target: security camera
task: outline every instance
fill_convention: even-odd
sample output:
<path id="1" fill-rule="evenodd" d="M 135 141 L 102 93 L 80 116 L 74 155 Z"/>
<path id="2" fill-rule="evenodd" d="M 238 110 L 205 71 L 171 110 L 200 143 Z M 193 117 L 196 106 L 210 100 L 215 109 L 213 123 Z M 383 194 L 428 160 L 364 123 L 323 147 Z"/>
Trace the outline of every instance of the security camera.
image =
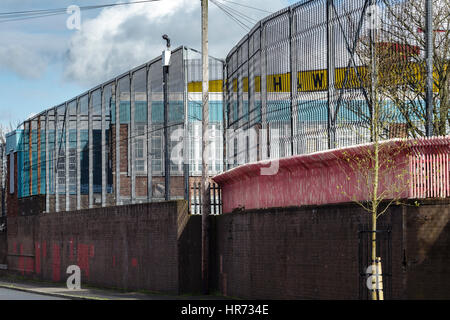
<path id="1" fill-rule="evenodd" d="M 168 49 L 169 47 L 170 49 L 170 37 L 169 39 L 168 35 L 164 34 L 162 37 L 165 41 L 166 39 L 167 45 L 166 43 Z"/>

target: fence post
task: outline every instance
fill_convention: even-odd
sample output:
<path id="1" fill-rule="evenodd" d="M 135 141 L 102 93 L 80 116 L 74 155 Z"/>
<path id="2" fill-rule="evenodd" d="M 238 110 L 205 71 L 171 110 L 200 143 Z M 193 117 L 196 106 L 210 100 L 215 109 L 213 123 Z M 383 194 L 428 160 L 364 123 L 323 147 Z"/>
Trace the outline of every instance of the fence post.
<path id="1" fill-rule="evenodd" d="M 332 149 L 336 148 L 336 129 L 335 127 L 336 121 L 335 88 L 335 39 L 333 23 L 334 23 L 334 5 L 333 0 L 327 0 L 327 68 L 327 81 L 328 119 L 328 148 Z"/>

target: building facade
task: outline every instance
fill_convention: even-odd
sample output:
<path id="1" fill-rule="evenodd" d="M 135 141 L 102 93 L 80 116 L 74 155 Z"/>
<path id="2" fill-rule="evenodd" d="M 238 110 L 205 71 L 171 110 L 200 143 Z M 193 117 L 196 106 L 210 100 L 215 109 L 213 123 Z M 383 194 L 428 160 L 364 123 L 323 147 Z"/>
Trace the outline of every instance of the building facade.
<path id="1" fill-rule="evenodd" d="M 424 55 L 417 43 L 402 44 L 402 39 L 380 30 L 378 39 L 371 41 L 370 4 L 376 5 L 382 23 L 391 22 L 413 0 L 404 2 L 390 1 L 384 6 L 381 1 L 359 0 L 349 1 L 304 0 L 270 15 L 256 24 L 228 54 L 225 61 L 210 58 L 209 117 L 210 174 L 214 175 L 243 164 L 311 153 L 370 142 L 375 106 L 380 99 L 381 139 L 407 137 L 413 126 L 424 132 L 425 102 L 420 98 L 403 97 L 403 110 L 386 96 L 372 97 L 370 62 L 367 58 L 368 41 L 382 53 L 388 53 L 384 60 L 396 66 L 379 78 L 383 90 L 392 86 L 388 79 L 403 66 L 410 68 L 402 77 L 393 77 L 397 90 L 411 94 L 403 86 L 413 78 L 419 81 L 412 86 L 422 86 L 423 76 L 415 76 Z M 184 198 L 198 204 L 199 193 L 191 194 L 191 188 L 201 175 L 202 104 L 201 89 L 201 54 L 194 50 L 183 47 L 173 50 L 169 81 L 169 141 L 164 141 L 162 67 L 161 56 L 58 106 L 46 110 L 28 120 L 7 137 L 6 151 L 11 182 L 16 174 L 17 185 L 7 183 L 17 199 L 40 196 L 45 198 L 44 211 L 59 211 L 163 200 L 165 187 L 164 146 L 169 145 L 171 163 L 170 170 L 172 199 Z M 434 121 L 438 123 L 440 102 L 436 98 Z"/>
<path id="2" fill-rule="evenodd" d="M 12 203 L 18 203 L 17 211 L 27 213 L 19 205 L 30 199 L 37 201 L 43 212 L 69 211 L 97 207 L 164 200 L 165 181 L 164 154 L 164 125 L 163 70 L 161 56 L 151 61 L 98 86 L 75 98 L 42 112 L 27 120 L 15 131 L 7 135 L 6 150 L 9 168 L 8 183 L 8 196 Z M 181 47 L 172 51 L 168 85 L 169 112 L 168 125 L 170 168 L 170 189 L 171 199 L 189 199 L 191 186 L 201 175 L 201 105 L 201 54 L 193 49 Z M 223 171 L 223 133 L 222 81 L 223 61 L 210 57 L 210 143 L 211 149 L 209 166 L 211 176 Z"/>

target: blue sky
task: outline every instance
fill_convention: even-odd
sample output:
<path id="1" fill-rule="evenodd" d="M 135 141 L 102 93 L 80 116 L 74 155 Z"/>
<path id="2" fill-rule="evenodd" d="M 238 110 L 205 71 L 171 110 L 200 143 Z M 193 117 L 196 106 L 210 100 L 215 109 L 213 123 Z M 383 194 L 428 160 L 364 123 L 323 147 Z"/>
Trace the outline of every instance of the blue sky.
<path id="1" fill-rule="evenodd" d="M 163 33 L 168 33 L 172 40 L 172 48 L 183 44 L 195 48 L 200 49 L 200 0 L 161 0 L 159 2 L 86 11 L 81 12 L 81 30 L 69 30 L 66 25 L 69 14 L 43 18 L 10 22 L 0 22 L 0 37 L 3 41 L 0 50 L 0 125 L 8 131 L 10 126 L 15 127 L 30 116 L 61 103 L 82 93 L 92 87 L 117 75 L 158 56 L 164 48 L 164 43 L 160 38 Z M 242 37 L 246 32 L 210 2 L 210 54 L 222 58 Z M 65 8 L 71 5 L 78 5 L 82 6 L 137 1 L 135 0 L 69 0 L 1 0 L 0 5 L 0 13 L 30 10 Z M 292 0 L 232 0 L 236 2 L 274 12 L 296 2 Z M 226 4 L 257 20 L 263 18 L 266 14 L 260 11 L 237 7 L 230 2 Z"/>

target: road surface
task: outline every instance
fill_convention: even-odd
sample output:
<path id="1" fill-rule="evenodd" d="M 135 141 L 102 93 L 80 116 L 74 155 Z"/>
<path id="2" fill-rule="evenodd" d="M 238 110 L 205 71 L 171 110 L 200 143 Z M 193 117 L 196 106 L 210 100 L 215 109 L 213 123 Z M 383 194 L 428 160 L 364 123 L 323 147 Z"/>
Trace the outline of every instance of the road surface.
<path id="1" fill-rule="evenodd" d="M 0 288 L 0 300 L 66 300 L 66 299 L 44 295 L 25 292 L 17 290 L 15 290 L 4 288 Z"/>

